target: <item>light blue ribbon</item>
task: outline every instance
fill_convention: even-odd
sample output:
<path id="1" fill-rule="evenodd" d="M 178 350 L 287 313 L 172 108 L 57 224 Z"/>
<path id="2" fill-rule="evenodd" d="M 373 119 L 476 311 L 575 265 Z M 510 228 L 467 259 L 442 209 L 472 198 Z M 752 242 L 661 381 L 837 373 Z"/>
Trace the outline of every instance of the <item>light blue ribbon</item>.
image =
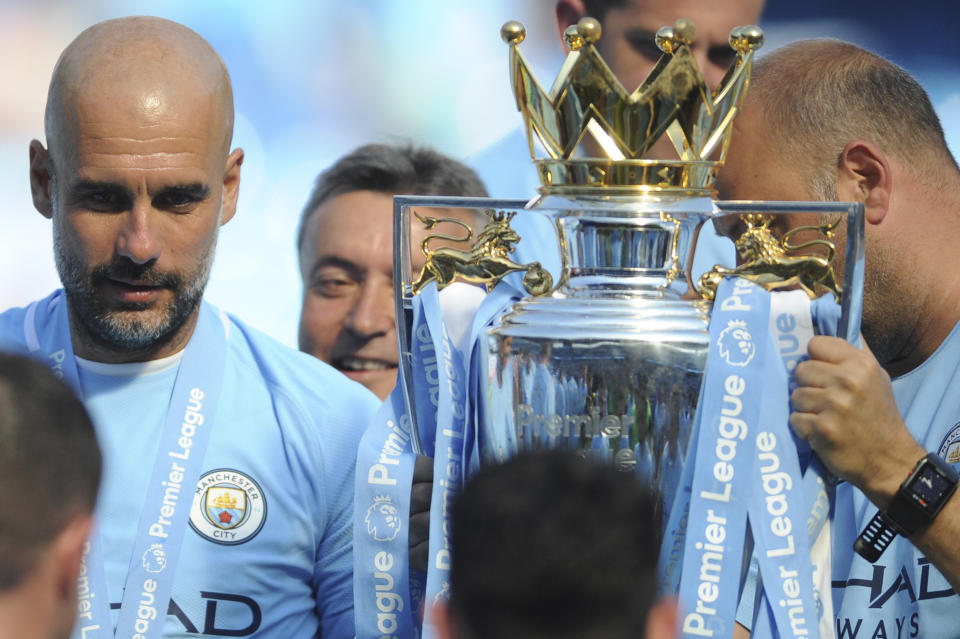
<path id="1" fill-rule="evenodd" d="M 466 390 L 466 370 L 463 354 L 453 346 L 444 323 L 435 287 L 432 283 L 418 295 L 437 351 L 440 383 L 435 435 L 434 473 L 430 518 L 429 559 L 426 590 L 427 605 L 434 605 L 448 600 L 450 591 L 451 523 L 453 502 L 462 485 L 465 473 L 464 456 L 467 415 L 470 411 Z M 434 637 L 436 632 L 427 619 L 424 625 L 424 637 Z"/>
<path id="2" fill-rule="evenodd" d="M 82 610 L 72 636 L 88 639 L 110 638 L 155 639 L 162 635 L 194 490 L 213 425 L 222 384 L 226 345 L 225 329 L 215 311 L 205 303 L 199 309 L 198 322 L 180 363 L 138 526 L 126 579 L 116 631 L 112 632 L 110 607 L 99 535 L 90 539 L 84 557 L 90 610 Z M 44 354 L 48 362 L 83 396 L 70 335 L 66 300 L 62 293 L 49 298 L 48 308 L 36 308 L 26 316 L 37 320 L 38 349 Z"/>
<path id="3" fill-rule="evenodd" d="M 757 637 L 775 636 L 773 628 L 763 628 L 772 618 L 781 635 L 797 637 L 819 637 L 818 616 L 813 597 L 812 568 L 807 523 L 807 511 L 796 445 L 788 424 L 789 412 L 786 371 L 774 349 L 766 350 L 768 375 L 762 400 L 760 425 L 755 436 L 757 458 L 753 470 L 753 488 L 748 510 L 755 543 L 755 550 L 764 589 L 764 599 L 761 608 L 767 608 L 769 613 L 758 618 Z"/>
<path id="4" fill-rule="evenodd" d="M 809 548 L 812 540 L 816 539 L 828 519 L 833 498 L 833 484 L 822 464 L 806 443 L 794 436 L 788 425 L 789 418 L 788 401 L 778 401 L 764 416 L 763 423 L 768 426 L 784 449 L 778 456 L 790 466 L 789 474 L 792 478 L 805 465 L 801 480 L 789 494 L 789 516 L 795 528 L 797 553 L 790 561 L 779 564 L 772 562 L 765 569 L 762 562 L 763 548 L 758 540 L 755 559 L 760 564 L 758 582 L 764 584 L 756 608 L 752 635 L 758 637 L 796 636 L 796 629 L 807 628 L 811 637 L 819 636 L 825 612 L 833 609 L 830 589 L 823 593 L 812 580 L 814 569 Z M 787 378 L 785 396 L 797 386 L 793 373 L 797 364 L 807 359 L 806 340 L 801 339 L 794 348 L 789 333 L 806 319 L 801 313 L 809 314 L 816 334 L 836 336 L 840 317 L 840 306 L 827 294 L 813 301 L 809 309 L 772 318 L 783 334 L 777 337 L 788 347 L 780 349 L 783 362 L 783 375 Z M 790 599 L 783 591 L 788 582 L 779 575 L 795 571 L 801 580 L 796 587 L 805 596 L 802 602 L 792 606 L 779 605 Z M 763 511 L 760 504 L 752 505 L 751 516 L 755 522 Z M 801 527 L 795 515 L 806 514 Z M 818 566 L 820 571 L 829 571 L 831 566 Z M 793 610 L 793 616 L 786 615 L 789 609 Z"/>
<path id="5" fill-rule="evenodd" d="M 411 598 L 408 556 L 410 494 L 415 457 L 411 444 L 410 420 L 406 413 L 402 387 L 398 385 L 384 403 L 363 436 L 359 445 L 355 488 L 354 547 L 354 598 L 357 637 L 375 637 L 412 638 L 417 636 L 419 624 L 414 615 L 416 609 Z"/>
<path id="6" fill-rule="evenodd" d="M 744 547 L 749 490 L 754 459 L 754 433 L 758 425 L 760 407 L 756 399 L 763 391 L 769 298 L 764 290 L 745 280 L 725 279 L 720 285 L 710 321 L 710 348 L 694 441 L 690 445 L 696 452 L 683 471 L 693 473 L 679 587 L 681 614 L 679 625 L 683 637 L 731 637 L 739 592 L 730 585 L 739 583 Z M 668 528 L 664 552 L 674 543 Z"/>

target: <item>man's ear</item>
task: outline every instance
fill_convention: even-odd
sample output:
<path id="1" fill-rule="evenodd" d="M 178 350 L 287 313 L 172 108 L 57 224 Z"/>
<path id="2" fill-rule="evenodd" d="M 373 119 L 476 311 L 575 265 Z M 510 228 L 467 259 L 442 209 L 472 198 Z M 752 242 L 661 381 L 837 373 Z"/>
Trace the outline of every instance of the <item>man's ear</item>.
<path id="1" fill-rule="evenodd" d="M 558 0 L 555 7 L 555 12 L 559 37 L 562 45 L 567 49 L 566 42 L 564 38 L 564 34 L 567 28 L 576 24 L 582 18 L 586 16 L 586 9 L 583 0 Z"/>
<path id="2" fill-rule="evenodd" d="M 227 159 L 224 171 L 221 214 L 220 225 L 226 224 L 232 218 L 236 211 L 239 191 L 241 168 L 244 158 L 244 151 L 240 148 L 236 148 L 229 155 Z"/>
<path id="3" fill-rule="evenodd" d="M 676 636 L 677 623 L 678 619 L 678 608 L 676 599 L 672 597 L 665 597 L 654 604 L 648 613 L 646 624 L 646 631 L 644 635 L 645 639 L 671 639 Z"/>
<path id="4" fill-rule="evenodd" d="M 58 580 L 58 591 L 68 598 L 74 595 L 83 555 L 84 549 L 93 525 L 93 517 L 89 514 L 75 516 L 57 536 L 52 546 L 53 552 L 58 559 L 56 564 L 60 569 Z"/>
<path id="5" fill-rule="evenodd" d="M 29 173 L 32 197 L 35 208 L 45 217 L 51 219 L 53 212 L 51 190 L 53 183 L 52 177 L 53 173 L 52 163 L 48 152 L 39 140 L 33 139 L 29 146 Z"/>
<path id="6" fill-rule="evenodd" d="M 93 526 L 93 516 L 90 514 L 78 515 L 71 519 L 55 538 L 50 548 L 50 559 L 54 572 L 54 606 L 50 611 L 52 618 L 48 622 L 60 632 L 55 636 L 67 636 L 74 623 L 77 607 L 77 582 L 87 541 Z"/>
<path id="7" fill-rule="evenodd" d="M 840 201 L 864 202 L 866 221 L 871 224 L 881 224 L 890 206 L 890 199 L 893 187 L 891 165 L 887 156 L 875 145 L 867 141 L 859 140 L 848 143 L 841 152 L 839 160 L 837 190 Z"/>

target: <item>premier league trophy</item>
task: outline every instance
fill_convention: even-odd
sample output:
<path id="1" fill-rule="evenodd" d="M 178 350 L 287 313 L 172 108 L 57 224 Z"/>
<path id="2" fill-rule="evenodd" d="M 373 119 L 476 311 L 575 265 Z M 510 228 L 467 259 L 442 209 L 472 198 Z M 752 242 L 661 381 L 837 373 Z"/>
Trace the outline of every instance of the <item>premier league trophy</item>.
<path id="1" fill-rule="evenodd" d="M 596 51 L 600 23 L 587 17 L 567 32 L 569 56 L 549 93 L 536 82 L 518 48 L 526 33 L 518 22 L 505 23 L 501 35 L 510 47 L 511 80 L 543 187 L 532 202 L 397 196 L 395 248 L 402 383 L 386 406 L 379 432 L 358 464 L 357 509 L 368 509 L 366 524 L 357 521 L 357 547 L 377 558 L 386 584 L 417 591 L 418 575 L 388 571 L 384 547 L 404 551 L 403 514 L 410 509 L 401 488 L 412 472 L 401 460 L 406 449 L 435 458 L 426 602 L 444 599 L 448 588 L 450 503 L 469 470 L 535 448 L 563 448 L 636 474 L 662 495 L 664 542 L 660 555 L 661 587 L 680 594 L 682 636 L 730 636 L 753 545 L 759 637 L 767 626 L 813 637 L 832 624 L 820 622 L 813 595 L 826 584 L 819 617 L 829 617 L 829 562 L 816 556 L 830 523 L 808 516 L 809 504 L 829 492 L 829 479 L 801 444 L 799 452 L 787 425 L 789 374 L 814 332 L 832 332 L 852 340 L 858 333 L 863 271 L 863 207 L 838 203 L 716 202 L 713 189 L 748 82 L 753 58 L 764 37 L 756 26 L 735 28 L 729 37 L 737 59 L 717 89 L 710 93 L 689 49 L 696 32 L 687 20 L 659 30 L 655 41 L 664 54 L 643 85 L 628 94 Z M 692 280 L 693 252 L 700 234 L 712 233 L 714 220 L 737 234 L 738 265 L 718 265 Z M 562 269 L 556 284 L 543 265 L 556 255 L 530 255 L 512 224 L 533 214 L 551 218 Z M 384 626 L 382 605 L 374 632 L 401 636 L 417 623 L 397 614 Z M 845 251 L 833 240 L 838 230 L 845 231 Z M 804 222 L 772 223 L 802 213 Z M 836 254 L 842 255 L 843 274 L 834 272 Z M 375 578 L 367 588 L 371 595 L 382 592 Z M 409 595 L 405 610 L 416 607 L 417 596 Z"/>

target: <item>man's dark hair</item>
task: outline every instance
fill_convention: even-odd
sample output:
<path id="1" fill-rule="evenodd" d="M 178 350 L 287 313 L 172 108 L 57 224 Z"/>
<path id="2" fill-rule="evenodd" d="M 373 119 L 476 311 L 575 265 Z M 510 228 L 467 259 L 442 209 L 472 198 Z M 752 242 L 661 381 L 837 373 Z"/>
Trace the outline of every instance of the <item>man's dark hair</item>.
<path id="1" fill-rule="evenodd" d="M 308 219 L 328 199 L 350 192 L 367 190 L 391 195 L 432 195 L 486 197 L 488 193 L 482 182 L 474 171 L 460 162 L 431 149 L 406 145 L 369 144 L 360 147 L 339 159 L 336 163 L 319 175 L 312 192 L 302 212 L 297 237 L 297 249 L 302 246 Z"/>
<path id="2" fill-rule="evenodd" d="M 90 513 L 94 507 L 101 474 L 101 456 L 92 424 L 82 404 L 70 388 L 39 362 L 20 356 L 0 353 L 0 590 L 15 586 L 27 575 L 46 546 L 74 517 Z"/>
<path id="3" fill-rule="evenodd" d="M 552 451 L 521 455 L 499 466 L 484 468 L 467 482 L 453 509 L 450 610 L 455 625 L 470 639 L 496 637 L 500 639 L 531 638 L 627 639 L 644 635 L 646 617 L 657 596 L 656 571 L 661 526 L 656 514 L 655 497 L 635 476 L 601 464 L 580 460 L 571 454 Z"/>

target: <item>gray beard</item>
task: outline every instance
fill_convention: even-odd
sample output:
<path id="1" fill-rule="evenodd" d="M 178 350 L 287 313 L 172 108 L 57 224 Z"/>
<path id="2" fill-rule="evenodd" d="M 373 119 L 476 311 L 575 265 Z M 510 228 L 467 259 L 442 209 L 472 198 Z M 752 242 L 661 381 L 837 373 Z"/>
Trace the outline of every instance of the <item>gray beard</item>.
<path id="1" fill-rule="evenodd" d="M 216 239 L 193 273 L 162 273 L 155 270 L 150 262 L 140 265 L 124 257 L 116 257 L 111 263 L 91 268 L 80 259 L 68 252 L 63 245 L 62 238 L 55 222 L 54 227 L 54 248 L 56 267 L 73 315 L 93 342 L 116 350 L 130 352 L 157 348 L 170 341 L 198 307 L 211 271 L 215 251 Z M 174 300 L 157 316 L 144 316 L 149 305 L 131 302 L 119 308 L 109 308 L 100 297 L 98 285 L 109 277 L 118 275 L 145 281 L 170 288 L 174 293 Z"/>

